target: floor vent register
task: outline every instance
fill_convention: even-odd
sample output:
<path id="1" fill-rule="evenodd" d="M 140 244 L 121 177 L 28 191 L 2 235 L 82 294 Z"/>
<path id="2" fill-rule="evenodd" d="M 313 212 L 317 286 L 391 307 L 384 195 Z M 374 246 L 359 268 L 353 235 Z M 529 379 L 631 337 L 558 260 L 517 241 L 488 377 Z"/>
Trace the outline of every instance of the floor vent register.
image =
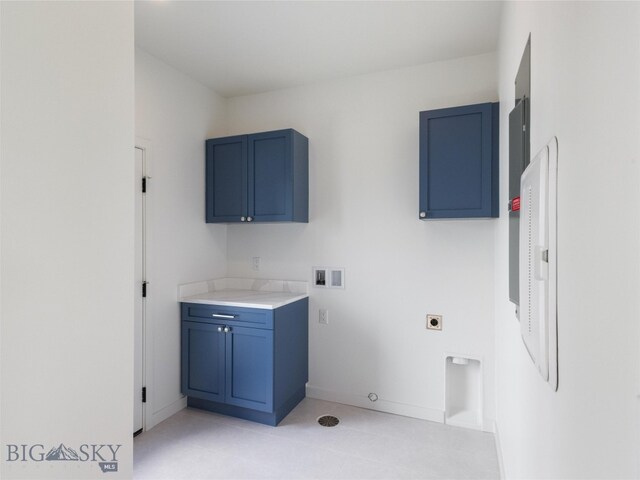
<path id="1" fill-rule="evenodd" d="M 339 424 L 339 420 L 337 417 L 330 415 L 322 415 L 324 416 L 320 416 L 317 420 L 319 424 L 320 425 L 324 427 L 334 427 Z"/>

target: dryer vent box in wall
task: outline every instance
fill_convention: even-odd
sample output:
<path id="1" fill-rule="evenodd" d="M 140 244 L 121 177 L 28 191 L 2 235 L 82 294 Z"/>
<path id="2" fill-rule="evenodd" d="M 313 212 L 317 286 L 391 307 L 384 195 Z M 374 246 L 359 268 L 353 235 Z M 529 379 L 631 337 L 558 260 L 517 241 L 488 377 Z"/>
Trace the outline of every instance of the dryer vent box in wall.
<path id="1" fill-rule="evenodd" d="M 543 379 L 549 383 L 553 390 L 557 390 L 558 383 L 557 350 L 557 170 L 558 149 L 556 137 L 539 152 L 526 169 L 521 178 L 521 211 L 519 235 L 520 315 L 521 335 L 528 352 Z"/>

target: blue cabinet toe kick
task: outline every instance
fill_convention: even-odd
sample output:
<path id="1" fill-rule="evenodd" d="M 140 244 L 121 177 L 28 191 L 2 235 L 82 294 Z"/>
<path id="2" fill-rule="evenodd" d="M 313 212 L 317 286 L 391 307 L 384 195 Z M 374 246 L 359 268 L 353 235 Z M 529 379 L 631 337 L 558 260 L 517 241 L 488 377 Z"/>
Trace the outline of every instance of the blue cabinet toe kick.
<path id="1" fill-rule="evenodd" d="M 220 414 L 227 415 L 272 426 L 278 425 L 305 397 L 305 387 L 302 387 L 289 398 L 280 405 L 273 413 L 260 411 L 202 399 L 192 397 L 188 397 L 188 406 L 209 411 Z"/>

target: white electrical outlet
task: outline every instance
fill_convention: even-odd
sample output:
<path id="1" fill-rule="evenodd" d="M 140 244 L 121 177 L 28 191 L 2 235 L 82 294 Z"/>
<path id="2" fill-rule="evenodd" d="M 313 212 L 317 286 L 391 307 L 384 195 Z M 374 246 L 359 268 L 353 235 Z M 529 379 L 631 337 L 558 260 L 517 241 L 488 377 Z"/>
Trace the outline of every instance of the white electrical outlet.
<path id="1" fill-rule="evenodd" d="M 260 269 L 260 257 L 252 257 L 252 270 L 257 271 L 261 270 Z"/>
<path id="2" fill-rule="evenodd" d="M 329 321 L 328 309 L 320 309 L 319 312 L 319 323 L 322 324 L 328 325 Z"/>

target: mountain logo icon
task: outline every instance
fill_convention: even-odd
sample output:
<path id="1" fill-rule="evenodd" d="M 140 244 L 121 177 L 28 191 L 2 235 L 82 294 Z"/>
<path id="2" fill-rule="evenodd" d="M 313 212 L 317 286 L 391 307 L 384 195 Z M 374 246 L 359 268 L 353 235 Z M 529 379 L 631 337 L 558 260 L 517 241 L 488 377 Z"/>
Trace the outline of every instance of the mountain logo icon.
<path id="1" fill-rule="evenodd" d="M 45 458 L 48 461 L 78 461 L 79 457 L 75 450 L 69 447 L 67 447 L 62 443 L 57 447 L 53 447 L 47 454 Z"/>

